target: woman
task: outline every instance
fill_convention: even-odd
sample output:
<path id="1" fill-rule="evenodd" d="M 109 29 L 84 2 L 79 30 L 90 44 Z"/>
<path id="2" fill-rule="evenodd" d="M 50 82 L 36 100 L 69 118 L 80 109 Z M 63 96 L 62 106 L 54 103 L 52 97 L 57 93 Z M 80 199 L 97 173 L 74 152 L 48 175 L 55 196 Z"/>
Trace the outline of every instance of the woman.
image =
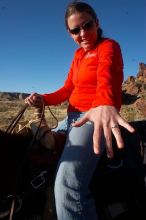
<path id="1" fill-rule="evenodd" d="M 69 101 L 68 113 L 66 118 L 59 125 L 56 131 L 64 131 L 67 135 L 66 143 L 60 160 L 58 166 L 55 183 L 55 197 L 57 214 L 58 220 L 97 220 L 98 218 L 94 202 L 92 198 L 88 187 L 104 148 L 106 148 L 108 157 L 113 157 L 112 142 L 111 140 L 112 132 L 115 137 L 119 148 L 124 148 L 123 140 L 118 125 L 125 127 L 128 131 L 133 132 L 134 130 L 127 122 L 120 117 L 119 112 L 121 105 L 121 88 L 123 77 L 123 64 L 121 52 L 119 44 L 115 41 L 107 38 L 103 38 L 98 19 L 95 12 L 91 6 L 83 2 L 74 2 L 69 4 L 65 14 L 65 20 L 67 31 L 79 47 L 75 53 L 68 75 L 63 87 L 53 93 L 40 95 L 35 93 L 26 98 L 26 102 L 31 105 L 40 105 L 42 99 L 46 105 L 56 105 L 66 100 Z"/>

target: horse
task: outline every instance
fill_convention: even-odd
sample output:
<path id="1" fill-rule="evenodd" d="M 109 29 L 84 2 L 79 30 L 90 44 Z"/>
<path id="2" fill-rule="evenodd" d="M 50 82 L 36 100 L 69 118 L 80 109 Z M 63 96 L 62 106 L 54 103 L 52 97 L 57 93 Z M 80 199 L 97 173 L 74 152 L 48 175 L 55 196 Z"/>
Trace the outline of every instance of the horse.
<path id="1" fill-rule="evenodd" d="M 25 135 L 20 133 L 8 133 L 0 130 L 0 174 L 1 178 L 0 185 L 0 207 L 8 207 L 5 213 L 0 214 L 0 219 L 4 218 L 8 219 L 11 209 L 13 200 L 15 203 L 15 207 L 13 210 L 14 214 L 13 218 L 17 220 L 32 219 L 32 216 L 44 216 L 40 219 L 44 220 L 49 218 L 51 220 L 56 219 L 56 215 L 54 205 L 53 189 L 54 179 L 57 163 L 61 155 L 66 138 L 64 134 L 51 131 L 47 128 L 42 136 L 44 141 L 45 135 L 51 134 L 51 142 L 53 136 L 54 142 L 54 147 L 49 147 L 49 138 L 47 138 L 47 145 L 39 138 L 34 141 L 34 134 L 32 130 Z M 124 149 L 120 150 L 117 147 L 114 137 L 112 142 L 115 155 L 113 159 L 109 159 L 104 152 L 98 165 L 90 185 L 91 191 L 95 200 L 100 219 L 105 220 L 123 220 L 129 218 L 135 219 L 140 218 L 141 220 L 145 219 L 146 214 L 145 213 L 145 188 L 143 166 L 143 151 L 146 141 L 146 137 L 144 133 L 146 133 L 146 122 L 131 122 L 131 126 L 135 127 L 136 132 L 132 134 L 123 128 L 121 127 L 121 132 L 124 139 Z"/>
<path id="2" fill-rule="evenodd" d="M 63 144 L 65 140 L 65 136 L 62 134 L 57 134 L 53 133 L 57 150 L 54 147 L 53 151 L 48 145 L 47 149 L 41 142 L 37 140 L 32 147 L 33 133 L 30 131 L 27 135 L 16 133 L 12 133 L 10 134 L 0 130 L 0 174 L 1 178 L 0 185 L 0 206 L 5 205 L 1 203 L 3 202 L 4 198 L 8 198 L 8 200 L 12 200 L 15 196 L 20 197 L 24 200 L 25 204 L 24 206 L 28 206 L 27 204 L 31 197 L 33 198 L 36 194 L 38 194 L 49 187 L 53 185 L 54 176 L 56 167 L 63 148 Z M 18 204 L 15 206 L 19 206 L 23 204 Z M 16 203 L 20 203 L 17 200 Z M 1 212 L 0 214 L 0 220 L 1 218 Z M 26 212 L 26 207 L 24 211 Z"/>
<path id="3" fill-rule="evenodd" d="M 13 209 L 13 212 L 18 212 L 19 209 L 24 210 L 22 214 L 27 213 L 26 206 L 29 210 L 28 202 L 28 198 L 32 198 L 40 193 L 43 194 L 43 190 L 48 191 L 48 187 L 52 185 L 54 177 L 56 166 L 63 148 L 64 143 L 65 139 L 65 135 L 61 133 L 56 133 L 52 131 L 48 126 L 46 122 L 43 109 L 37 108 L 35 113 L 36 115 L 35 119 L 31 120 L 29 123 L 30 127 L 26 127 L 24 122 L 18 123 L 23 114 L 27 107 L 28 106 L 24 106 L 16 116 L 8 127 L 5 131 L 0 130 L 0 174 L 1 178 L 0 185 L 0 220 L 9 214 L 10 214 L 11 206 L 13 201 L 15 201 L 15 209 Z M 31 209 L 36 209 L 35 205 L 31 205 Z M 23 215 L 19 215 L 18 219 L 22 219 Z M 33 204 L 35 201 L 33 198 Z"/>

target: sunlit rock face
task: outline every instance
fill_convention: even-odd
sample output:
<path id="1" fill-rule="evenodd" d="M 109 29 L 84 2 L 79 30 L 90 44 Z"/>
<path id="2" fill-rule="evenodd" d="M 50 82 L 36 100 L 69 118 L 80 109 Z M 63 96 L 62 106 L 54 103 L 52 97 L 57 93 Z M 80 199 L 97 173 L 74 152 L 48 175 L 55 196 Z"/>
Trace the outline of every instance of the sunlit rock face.
<path id="1" fill-rule="evenodd" d="M 122 87 L 123 95 L 123 101 L 121 111 L 121 113 L 125 119 L 126 118 L 129 121 L 138 120 L 142 120 L 146 119 L 146 64 L 142 63 L 139 63 L 139 69 L 137 74 L 136 77 L 132 76 L 129 76 L 124 82 Z"/>

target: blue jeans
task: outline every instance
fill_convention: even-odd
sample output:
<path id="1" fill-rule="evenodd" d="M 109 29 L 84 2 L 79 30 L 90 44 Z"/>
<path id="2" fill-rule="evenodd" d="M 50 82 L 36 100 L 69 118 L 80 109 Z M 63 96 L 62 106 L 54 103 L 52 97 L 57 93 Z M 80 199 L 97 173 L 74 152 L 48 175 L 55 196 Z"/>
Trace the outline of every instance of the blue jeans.
<path id="1" fill-rule="evenodd" d="M 84 113 L 80 113 L 72 112 L 74 113 L 69 113 L 67 118 L 58 124 L 60 125 L 54 130 L 64 132 L 67 134 L 67 138 L 63 152 L 60 160 L 58 166 L 55 183 L 55 195 L 56 209 L 58 220 L 96 220 L 98 219 L 95 206 L 94 201 L 90 193 L 89 184 L 95 170 L 98 162 L 101 155 L 95 155 L 93 149 L 93 130 L 94 128 L 93 123 L 89 122 L 78 128 L 70 126 L 72 122 L 82 117 Z M 102 149 L 104 149 L 104 144 L 101 144 Z"/>

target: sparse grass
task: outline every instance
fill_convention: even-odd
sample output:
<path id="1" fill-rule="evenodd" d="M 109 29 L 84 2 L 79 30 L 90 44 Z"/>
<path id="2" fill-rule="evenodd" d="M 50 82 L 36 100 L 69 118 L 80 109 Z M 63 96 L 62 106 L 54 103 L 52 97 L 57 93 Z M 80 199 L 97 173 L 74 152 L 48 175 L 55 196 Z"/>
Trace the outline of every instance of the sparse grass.
<path id="1" fill-rule="evenodd" d="M 24 100 L 14 99 L 11 100 L 4 97 L 0 97 L 0 128 L 1 130 L 5 130 L 10 124 L 13 119 L 24 106 L 25 105 Z M 136 105 L 122 105 L 122 107 L 120 113 L 123 118 L 127 121 L 144 120 L 146 120 L 146 119 L 142 113 L 142 112 L 138 110 L 139 109 L 134 106 Z M 59 121 L 63 119 L 66 115 L 67 104 L 62 104 L 64 105 L 52 106 L 50 108 L 51 110 L 55 116 L 58 120 Z M 20 121 L 21 122 L 25 122 L 34 119 L 34 108 L 32 107 L 28 107 Z M 50 127 L 54 127 L 56 125 L 56 121 L 51 114 L 48 107 L 46 107 L 45 110 L 45 114 L 47 122 Z"/>
<path id="2" fill-rule="evenodd" d="M 24 100 L 14 100 L 10 101 L 6 100 L 2 99 L 4 100 L 0 100 L 0 129 L 3 130 L 4 130 L 9 126 L 13 119 L 24 106 L 25 105 Z M 67 106 L 65 105 L 62 105 L 54 107 L 52 105 L 50 108 L 53 114 L 54 114 L 58 121 L 62 120 L 65 116 L 66 114 L 66 110 Z M 28 107 L 25 112 L 23 116 L 20 121 L 22 122 L 29 121 L 33 119 L 34 119 L 34 108 L 32 107 Z M 57 122 L 56 121 L 51 114 L 49 110 L 50 109 L 46 107 L 45 110 L 45 114 L 47 122 L 50 127 L 54 127 L 55 126 Z"/>

